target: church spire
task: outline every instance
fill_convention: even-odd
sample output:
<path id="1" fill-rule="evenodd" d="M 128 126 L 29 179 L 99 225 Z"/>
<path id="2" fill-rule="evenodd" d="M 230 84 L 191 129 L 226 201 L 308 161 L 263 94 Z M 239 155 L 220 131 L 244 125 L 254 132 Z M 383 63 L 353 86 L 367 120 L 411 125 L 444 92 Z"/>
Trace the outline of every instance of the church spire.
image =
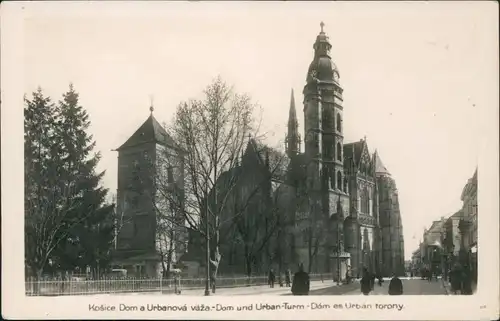
<path id="1" fill-rule="evenodd" d="M 289 113 L 288 126 L 288 130 L 286 138 L 286 150 L 288 157 L 292 157 L 300 152 L 300 137 L 298 127 L 298 122 L 296 112 L 294 94 L 293 87 L 291 93 L 291 97 Z"/>

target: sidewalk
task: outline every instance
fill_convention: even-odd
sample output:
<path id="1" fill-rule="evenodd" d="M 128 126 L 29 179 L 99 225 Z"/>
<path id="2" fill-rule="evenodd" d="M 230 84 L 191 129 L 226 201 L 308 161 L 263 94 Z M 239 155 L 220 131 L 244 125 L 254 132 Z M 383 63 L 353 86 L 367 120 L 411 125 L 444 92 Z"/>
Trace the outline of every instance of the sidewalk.
<path id="1" fill-rule="evenodd" d="M 275 288 L 270 288 L 269 285 L 262 285 L 260 286 L 241 287 L 227 288 L 218 288 L 215 293 L 210 293 L 211 296 L 216 295 L 228 296 L 239 295 L 284 295 L 292 292 L 290 287 L 281 287 L 275 285 Z M 336 286 L 331 280 L 325 280 L 324 282 L 320 281 L 311 281 L 310 286 L 310 290 L 316 290 Z M 204 289 L 183 289 L 180 295 L 193 296 L 204 296 Z"/>

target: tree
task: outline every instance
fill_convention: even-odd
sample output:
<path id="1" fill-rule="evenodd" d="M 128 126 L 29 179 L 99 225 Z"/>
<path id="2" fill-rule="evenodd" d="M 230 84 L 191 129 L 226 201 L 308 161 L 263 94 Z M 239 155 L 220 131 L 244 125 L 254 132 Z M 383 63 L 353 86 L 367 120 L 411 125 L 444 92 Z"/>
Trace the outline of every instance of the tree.
<path id="1" fill-rule="evenodd" d="M 236 243 L 242 246 L 245 263 L 245 271 L 247 276 L 251 276 L 254 266 L 263 265 L 262 254 L 267 256 L 267 264 L 273 264 L 277 260 L 281 271 L 282 256 L 280 244 L 280 237 L 287 223 L 282 201 L 284 186 L 284 180 L 288 163 L 285 154 L 271 148 L 258 144 L 255 140 L 249 144 L 255 150 L 247 156 L 250 160 L 242 160 L 242 168 L 238 173 L 238 183 L 233 192 L 232 201 L 228 207 L 230 213 L 227 217 L 231 217 L 231 213 L 242 213 L 233 218 L 235 229 L 231 237 Z M 277 241 L 276 251 L 273 250 L 273 241 Z M 257 158 L 253 157 L 255 152 Z"/>
<path id="2" fill-rule="evenodd" d="M 92 269 L 94 275 L 100 275 L 100 267 L 105 267 L 109 263 L 111 251 L 113 247 L 113 233 L 115 228 L 114 205 L 106 203 L 106 196 L 109 191 L 100 185 L 105 172 L 96 173 L 96 167 L 100 159 L 100 153 L 93 153 L 96 143 L 88 132 L 90 125 L 89 115 L 79 103 L 79 96 L 71 83 L 69 89 L 63 96 L 57 107 L 57 125 L 55 129 L 56 138 L 60 147 L 59 154 L 62 161 L 62 170 L 65 174 L 65 180 L 61 180 L 59 184 L 74 184 L 75 188 L 72 197 L 78 200 L 78 206 L 74 207 L 68 214 L 70 219 L 79 223 L 72 225 L 68 232 L 67 239 L 58 249 L 60 268 L 72 270 L 76 268 L 83 270 L 88 266 Z"/>
<path id="3" fill-rule="evenodd" d="M 54 105 L 49 97 L 44 97 L 40 87 L 33 95 L 30 101 L 25 96 L 24 125 L 24 142 L 25 148 L 24 152 L 25 180 L 25 263 L 33 275 L 40 278 L 47 266 L 56 247 L 67 238 L 68 230 L 75 222 L 68 218 L 68 212 L 77 206 L 77 200 L 71 197 L 75 189 L 75 184 L 60 184 L 67 178 L 62 168 L 59 150 L 60 146 L 54 143 L 57 134 L 54 128 L 57 124 Z"/>
<path id="4" fill-rule="evenodd" d="M 98 155 L 89 155 L 96 144 L 91 142 L 91 137 L 85 132 L 90 124 L 87 113 L 78 104 L 78 95 L 71 86 L 57 108 L 48 97 L 44 97 L 41 89 L 34 93 L 32 100 L 25 99 L 25 245 L 26 249 L 25 253 L 26 263 L 38 278 L 48 267 L 48 262 L 55 269 L 63 269 L 84 268 L 89 265 L 97 266 L 94 262 L 105 261 L 109 258 L 109 251 L 114 230 L 113 205 L 103 204 L 107 191 L 99 186 L 103 173 L 95 175 L 94 169 L 99 159 Z"/>

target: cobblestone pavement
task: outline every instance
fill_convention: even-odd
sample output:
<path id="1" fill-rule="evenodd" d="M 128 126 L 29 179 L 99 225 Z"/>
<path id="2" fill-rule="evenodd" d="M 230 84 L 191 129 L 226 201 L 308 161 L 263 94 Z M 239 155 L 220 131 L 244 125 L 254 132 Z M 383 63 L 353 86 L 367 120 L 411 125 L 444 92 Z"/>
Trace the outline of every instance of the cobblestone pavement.
<path id="1" fill-rule="evenodd" d="M 404 295 L 446 295 L 447 293 L 446 289 L 445 289 L 441 280 L 429 282 L 427 280 L 415 279 L 402 279 Z M 351 289 L 343 288 L 340 287 L 336 288 L 333 287 L 311 291 L 309 295 L 362 295 L 359 282 L 351 285 Z M 386 280 L 381 287 L 376 283 L 373 291 L 369 295 L 388 295 L 389 280 Z"/>

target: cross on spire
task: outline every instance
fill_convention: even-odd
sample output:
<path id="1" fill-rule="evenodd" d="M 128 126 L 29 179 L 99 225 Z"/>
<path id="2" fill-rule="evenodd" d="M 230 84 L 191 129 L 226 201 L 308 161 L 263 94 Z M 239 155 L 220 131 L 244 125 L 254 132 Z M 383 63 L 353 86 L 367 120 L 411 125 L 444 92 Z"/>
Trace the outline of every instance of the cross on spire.
<path id="1" fill-rule="evenodd" d="M 325 25 L 323 21 L 321 21 L 320 25 L 321 29 L 321 33 L 325 32 L 324 31 L 323 29 Z"/>

